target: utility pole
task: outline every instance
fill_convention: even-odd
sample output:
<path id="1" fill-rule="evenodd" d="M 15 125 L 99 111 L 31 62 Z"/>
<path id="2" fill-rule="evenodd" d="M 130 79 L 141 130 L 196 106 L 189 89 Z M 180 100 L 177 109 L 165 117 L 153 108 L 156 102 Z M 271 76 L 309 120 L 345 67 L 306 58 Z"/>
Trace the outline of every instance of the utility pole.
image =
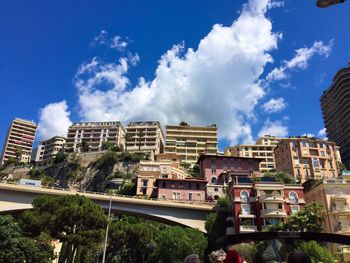
<path id="1" fill-rule="evenodd" d="M 110 195 L 109 209 L 108 212 L 108 216 L 107 220 L 108 220 L 107 224 L 105 237 L 104 248 L 102 263 L 105 263 L 106 252 L 108 237 L 109 226 L 110 218 L 111 209 L 112 199 L 112 192 Z"/>

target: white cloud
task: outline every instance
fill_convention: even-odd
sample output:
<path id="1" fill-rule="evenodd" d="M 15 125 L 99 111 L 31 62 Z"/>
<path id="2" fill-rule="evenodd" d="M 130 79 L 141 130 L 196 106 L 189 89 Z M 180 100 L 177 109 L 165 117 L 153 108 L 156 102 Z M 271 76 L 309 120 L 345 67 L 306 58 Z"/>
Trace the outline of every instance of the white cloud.
<path id="1" fill-rule="evenodd" d="M 267 119 L 264 123 L 264 125 L 260 131 L 258 135 L 260 137 L 266 135 L 268 135 L 280 137 L 284 137 L 288 135 L 288 127 L 284 125 L 281 121 L 270 121 L 270 119 Z"/>
<path id="2" fill-rule="evenodd" d="M 274 113 L 279 112 L 286 108 L 287 104 L 284 99 L 285 98 L 279 98 L 275 99 L 273 98 L 271 99 L 265 103 L 261 106 L 265 112 L 270 113 Z"/>
<path id="3" fill-rule="evenodd" d="M 309 138 L 315 137 L 315 135 L 311 133 L 306 133 L 301 136 L 305 136 Z"/>
<path id="4" fill-rule="evenodd" d="M 151 119 L 158 120 L 165 124 L 171 123 L 176 124 L 183 120 L 194 125 L 218 123 L 220 137 L 228 139 L 232 144 L 241 141 L 252 141 L 252 131 L 248 121 L 255 116 L 254 109 L 260 99 L 265 96 L 265 91 L 259 84 L 259 79 L 267 63 L 272 61 L 269 51 L 277 48 L 277 41 L 281 36 L 272 32 L 272 23 L 264 16 L 271 2 L 267 0 L 250 0 L 244 7 L 240 15 L 231 26 L 214 25 L 212 29 L 199 43 L 197 49 L 190 48 L 186 49 L 183 43 L 175 45 L 160 58 L 154 79 L 150 81 L 140 78 L 138 83 L 135 87 L 131 87 L 130 81 L 126 76 L 129 66 L 133 64 L 131 58 L 121 58 L 118 63 L 105 63 L 95 58 L 89 63 L 82 64 L 75 77 L 75 83 L 79 91 L 79 103 L 81 117 L 85 120 L 119 120 L 123 121 Z"/>
<path id="5" fill-rule="evenodd" d="M 123 51 L 128 46 L 128 42 L 118 35 L 111 38 L 108 38 L 108 32 L 105 30 L 101 30 L 99 34 L 96 36 L 95 36 L 93 40 L 90 44 L 90 46 L 95 47 L 99 45 L 104 45 L 117 50 L 119 51 Z"/>
<path id="6" fill-rule="evenodd" d="M 327 136 L 326 128 L 322 128 L 318 133 L 317 135 L 321 138 L 325 139 L 326 141 L 328 139 Z"/>
<path id="7" fill-rule="evenodd" d="M 310 60 L 314 55 L 319 54 L 317 55 L 328 57 L 332 50 L 333 40 L 332 40 L 327 44 L 325 44 L 321 41 L 317 41 L 309 48 L 306 47 L 295 50 L 296 54 L 291 60 L 283 62 L 283 65 L 278 68 L 275 68 L 267 75 L 266 80 L 268 82 L 276 81 L 288 78 L 288 70 L 295 69 L 306 69 Z"/>
<path id="8" fill-rule="evenodd" d="M 68 127 L 72 124 L 69 118 L 70 114 L 66 101 L 60 101 L 62 102 L 48 104 L 44 108 L 40 109 L 38 129 L 39 139 L 45 140 L 57 135 L 62 136 L 67 136 Z"/>

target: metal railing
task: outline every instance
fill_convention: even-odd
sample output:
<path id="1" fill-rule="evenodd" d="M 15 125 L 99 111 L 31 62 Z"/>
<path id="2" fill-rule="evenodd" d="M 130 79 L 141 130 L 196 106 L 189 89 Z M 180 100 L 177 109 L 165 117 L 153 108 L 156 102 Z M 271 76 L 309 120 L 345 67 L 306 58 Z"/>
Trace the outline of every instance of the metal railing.
<path id="1" fill-rule="evenodd" d="M 216 202 L 214 201 L 193 200 L 181 199 L 166 199 L 168 200 L 153 198 L 142 196 L 136 196 L 124 195 L 113 193 L 98 192 L 82 190 L 78 189 L 73 189 L 57 187 L 43 186 L 45 185 L 37 186 L 23 185 L 16 183 L 18 182 L 0 181 L 0 183 L 14 185 L 27 187 L 36 188 L 40 188 L 50 190 L 56 190 L 70 192 L 75 192 L 85 194 L 89 194 L 103 196 L 108 196 L 125 198 L 132 199 L 136 199 L 152 201 L 159 202 L 168 202 L 184 204 L 203 205 L 209 206 L 214 206 Z"/>

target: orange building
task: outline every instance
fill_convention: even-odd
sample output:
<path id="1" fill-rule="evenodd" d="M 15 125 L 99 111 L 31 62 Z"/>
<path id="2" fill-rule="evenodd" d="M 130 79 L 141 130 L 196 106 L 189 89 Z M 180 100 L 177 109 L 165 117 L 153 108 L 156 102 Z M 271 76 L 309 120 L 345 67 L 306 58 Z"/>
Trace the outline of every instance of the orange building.
<path id="1" fill-rule="evenodd" d="M 338 146 L 332 142 L 319 139 L 304 137 L 290 137 L 292 138 L 282 139 L 275 149 L 274 153 L 277 171 L 282 171 L 290 174 L 300 181 L 303 182 L 309 179 L 334 178 L 339 176 L 339 164 L 341 160 Z"/>

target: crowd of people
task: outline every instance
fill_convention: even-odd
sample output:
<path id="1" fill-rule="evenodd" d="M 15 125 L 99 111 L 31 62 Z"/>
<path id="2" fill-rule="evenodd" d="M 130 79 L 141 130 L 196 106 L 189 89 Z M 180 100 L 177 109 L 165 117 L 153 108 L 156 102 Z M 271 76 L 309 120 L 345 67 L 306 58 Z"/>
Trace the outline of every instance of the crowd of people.
<path id="1" fill-rule="evenodd" d="M 209 262 L 212 263 L 248 263 L 245 259 L 240 256 L 238 252 L 234 249 L 230 249 L 225 252 L 224 250 L 220 249 L 221 250 L 213 251 L 209 256 Z M 287 263 L 310 263 L 312 262 L 310 257 L 305 253 L 301 251 L 296 251 L 289 254 Z M 201 263 L 200 260 L 199 256 L 196 254 L 191 254 L 185 258 L 184 263 Z"/>

